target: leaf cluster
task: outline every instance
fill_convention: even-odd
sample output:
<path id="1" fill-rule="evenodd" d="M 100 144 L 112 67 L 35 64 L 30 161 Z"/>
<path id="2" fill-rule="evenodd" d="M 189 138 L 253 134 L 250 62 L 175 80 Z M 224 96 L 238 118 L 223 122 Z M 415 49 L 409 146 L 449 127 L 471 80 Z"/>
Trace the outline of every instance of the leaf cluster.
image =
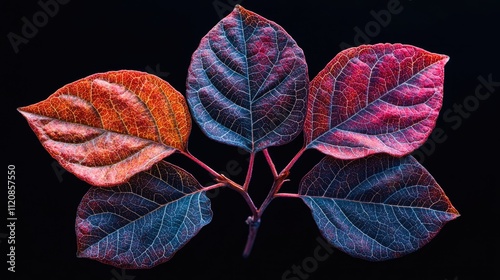
<path id="1" fill-rule="evenodd" d="M 64 86 L 41 102 L 17 109 L 26 119 L 43 146 L 63 167 L 92 186 L 82 199 L 78 209 L 75 228 L 78 242 L 78 255 L 123 268 L 150 268 L 168 260 L 212 219 L 211 203 L 205 192 L 222 186 L 237 191 L 245 199 L 251 213 L 247 220 L 249 233 L 244 255 L 250 254 L 265 208 L 276 198 L 299 198 L 310 208 L 313 217 L 324 238 L 335 247 L 354 257 L 375 261 L 396 258 L 415 251 L 429 242 L 445 224 L 459 216 L 444 192 L 427 170 L 410 155 L 426 141 L 433 129 L 442 104 L 444 71 L 448 56 L 432 53 L 412 45 L 394 44 L 361 45 L 339 52 L 311 81 L 303 51 L 289 34 L 278 24 L 238 5 L 205 35 L 191 58 L 185 96 L 159 77 L 139 71 L 125 70 L 94 74 Z M 217 172 L 189 152 L 188 145 L 202 145 L 189 140 L 193 120 L 209 139 L 246 150 L 250 155 L 245 182 L 240 184 Z M 248 193 L 256 153 L 263 154 L 274 177 L 267 198 L 257 207 Z M 324 158 L 303 177 L 297 194 L 280 192 L 297 160 L 310 148 L 324 153 Z M 214 178 L 215 184 L 203 187 L 192 174 L 164 159 L 174 153 L 180 153 L 201 166 Z M 281 171 L 276 168 L 269 148 L 290 143 L 300 135 L 304 135 L 302 147 Z"/>

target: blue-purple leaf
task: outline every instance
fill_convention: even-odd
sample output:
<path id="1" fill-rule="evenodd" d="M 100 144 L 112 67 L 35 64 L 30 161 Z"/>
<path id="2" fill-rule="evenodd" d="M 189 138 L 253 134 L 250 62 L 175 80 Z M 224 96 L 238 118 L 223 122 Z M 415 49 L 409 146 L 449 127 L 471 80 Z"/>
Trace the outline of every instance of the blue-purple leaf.
<path id="1" fill-rule="evenodd" d="M 306 112 L 306 101 L 309 81 L 306 61 L 302 50 L 286 31 L 277 24 L 237 5 L 232 13 L 219 22 L 201 41 L 199 46 L 192 56 L 187 82 L 187 100 L 195 120 L 208 137 L 223 143 L 240 147 L 250 152 L 257 152 L 267 147 L 285 144 L 291 141 L 301 132 Z"/>
<path id="2" fill-rule="evenodd" d="M 319 228 L 325 238 L 336 247 L 352 256 L 368 260 L 379 261 L 399 257 L 419 249 L 430 241 L 448 221 L 458 218 L 459 214 L 432 176 L 411 156 L 401 158 L 391 157 L 383 153 L 356 160 L 341 160 L 326 156 L 301 181 L 299 193 L 304 202 L 308 205 Z"/>
<path id="3" fill-rule="evenodd" d="M 82 199 L 78 209 L 76 223 L 76 230 L 78 242 L 78 256 L 97 260 L 117 267 L 133 269 L 152 267 L 169 260 L 179 249 L 198 233 L 200 229 L 211 221 L 212 215 L 210 201 L 202 190 L 202 187 L 191 174 L 176 166 L 165 162 L 160 162 L 152 167 L 149 171 L 139 173 L 132 177 L 129 182 L 112 188 L 91 188 Z"/>

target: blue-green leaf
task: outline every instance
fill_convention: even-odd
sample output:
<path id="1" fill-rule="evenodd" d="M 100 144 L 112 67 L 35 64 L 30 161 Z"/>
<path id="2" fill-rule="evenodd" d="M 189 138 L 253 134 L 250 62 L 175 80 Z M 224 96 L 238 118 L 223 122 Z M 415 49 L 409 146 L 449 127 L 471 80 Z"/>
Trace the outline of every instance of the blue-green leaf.
<path id="1" fill-rule="evenodd" d="M 332 157 L 325 157 L 301 181 L 299 193 L 304 202 L 308 205 L 321 232 L 330 243 L 350 255 L 368 260 L 377 261 L 400 257 L 421 248 L 433 238 L 447 222 L 458 217 L 458 211 L 454 208 L 446 195 L 431 175 L 411 156 L 400 158 L 393 157 L 383 154 L 379 154 L 370 157 L 354 160 L 339 160 Z"/>
<path id="2" fill-rule="evenodd" d="M 97 260 L 117 267 L 133 269 L 144 268 L 150 268 L 168 260 L 206 225 L 212 220 L 212 214 L 210 202 L 201 186 L 192 175 L 175 165 L 164 162 L 160 162 L 147 172 L 142 172 L 132 177 L 129 182 L 115 187 L 107 188 L 91 188 L 82 199 L 78 209 L 76 223 L 76 230 L 78 242 L 78 256 Z"/>

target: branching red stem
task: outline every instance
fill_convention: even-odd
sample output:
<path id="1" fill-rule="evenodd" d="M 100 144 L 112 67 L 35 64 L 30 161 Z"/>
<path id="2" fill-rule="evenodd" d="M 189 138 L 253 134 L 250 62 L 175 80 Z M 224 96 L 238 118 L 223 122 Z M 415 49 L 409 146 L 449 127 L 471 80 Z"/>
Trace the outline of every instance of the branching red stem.
<path id="1" fill-rule="evenodd" d="M 255 152 L 251 152 L 247 172 L 244 184 L 242 186 L 236 183 L 222 174 L 217 173 L 217 172 L 193 155 L 188 151 L 179 151 L 184 155 L 209 172 L 213 176 L 217 183 L 202 189 L 206 191 L 220 187 L 227 186 L 240 193 L 248 205 L 252 213 L 252 215 L 248 217 L 246 221 L 249 226 L 249 232 L 246 245 L 244 249 L 243 256 L 247 258 L 250 254 L 254 244 L 260 224 L 262 214 L 273 199 L 277 197 L 300 197 L 298 194 L 278 193 L 282 186 L 286 181 L 291 169 L 307 148 L 303 146 L 280 173 L 277 173 L 277 171 L 273 161 L 267 149 L 262 150 L 264 155 L 273 175 L 274 181 L 272 186 L 266 198 L 259 208 L 256 207 L 248 192 L 248 188 L 251 180 L 255 158 Z"/>
<path id="2" fill-rule="evenodd" d="M 278 175 L 273 162 L 267 150 L 262 150 L 270 167 L 273 173 L 274 179 L 273 185 L 266 198 L 259 208 L 254 214 L 253 216 L 248 217 L 247 222 L 249 226 L 249 232 L 246 245 L 244 249 L 243 256 L 246 257 L 250 254 L 254 244 L 258 229 L 260 225 L 261 216 L 267 207 L 270 203 L 277 195 L 284 182 L 288 181 L 287 178 L 289 174 L 290 170 L 307 148 L 302 147 L 283 170 L 279 173 Z M 247 195 L 248 193 L 245 191 Z"/>
<path id="3" fill-rule="evenodd" d="M 227 186 L 240 193 L 243 197 L 247 203 L 251 211 L 253 216 L 257 216 L 258 214 L 257 208 L 248 193 L 244 188 L 244 187 L 238 184 L 232 180 L 223 175 L 218 173 L 211 168 L 202 161 L 197 158 L 188 151 L 185 152 L 181 151 L 181 153 L 190 159 L 209 172 L 213 176 L 217 183 L 217 184 L 207 187 L 207 190 L 213 186 L 213 188 L 224 186 Z M 250 166 L 253 166 L 252 159 Z M 249 181 L 251 176 L 247 176 Z M 249 172 L 251 175 L 251 170 Z M 251 159 L 253 158 L 251 155 Z"/>

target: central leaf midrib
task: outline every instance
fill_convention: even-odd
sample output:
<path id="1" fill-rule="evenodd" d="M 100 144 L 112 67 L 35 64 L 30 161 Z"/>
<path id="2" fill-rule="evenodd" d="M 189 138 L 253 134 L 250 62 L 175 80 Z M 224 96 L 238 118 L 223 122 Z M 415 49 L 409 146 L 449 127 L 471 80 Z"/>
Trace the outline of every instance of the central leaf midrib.
<path id="1" fill-rule="evenodd" d="M 375 204 L 373 203 L 356 201 L 343 199 L 329 198 L 322 197 L 306 196 L 310 198 L 316 207 L 315 208 L 321 212 L 324 217 L 328 217 L 328 216 L 323 209 L 314 199 L 324 199 L 331 200 L 338 208 L 342 213 L 346 220 L 363 235 L 368 237 L 376 243 L 385 248 L 394 252 L 397 252 L 388 246 L 381 243 L 375 238 L 369 235 L 358 227 L 348 216 L 344 210 L 336 201 L 345 201 L 349 202 L 354 203 Z M 416 209 L 419 209 L 427 211 L 431 211 L 441 213 L 449 214 L 448 212 L 431 209 L 427 208 L 419 207 L 413 207 L 409 208 L 413 211 Z M 415 237 L 407 227 L 405 227 L 398 219 L 398 223 L 404 228 L 413 236 L 417 239 L 421 241 L 421 238 Z M 341 230 L 341 229 L 337 227 L 327 218 L 328 223 L 332 224 L 336 229 Z M 386 205 L 391 208 L 395 208 L 391 205 Z M 377 206 L 381 206 L 378 203 Z M 416 216 L 419 218 L 421 217 Z M 419 223 L 423 224 L 422 222 Z M 404 207 L 398 206 L 404 208 Z"/>
<path id="2" fill-rule="evenodd" d="M 171 202 L 167 204 L 165 204 L 151 212 L 150 214 L 157 211 L 162 210 L 165 212 L 167 205 L 168 205 L 184 198 L 189 197 L 189 201 L 193 200 L 191 195 L 187 195 L 183 197 L 182 197 Z M 187 215 L 186 214 L 189 210 L 190 209 L 189 205 L 183 213 L 182 212 L 183 220 L 181 223 L 181 226 L 178 227 L 176 233 L 173 235 L 176 236 L 178 235 L 180 229 L 184 223 Z M 161 229 L 163 226 L 165 218 L 164 219 L 165 215 L 162 215 L 160 227 L 159 226 L 158 232 L 153 240 L 157 239 L 159 235 L 158 235 L 161 231 Z M 135 258 L 138 258 L 142 256 L 142 255 L 146 254 L 147 249 L 151 248 L 154 242 L 150 242 L 152 243 L 147 247 L 144 250 L 140 255 Z M 168 239 L 169 243 L 173 241 Z M 197 192 L 193 193 L 197 195 Z M 175 246 L 174 248 L 173 246 L 174 250 L 175 252 Z"/>
<path id="3" fill-rule="evenodd" d="M 372 240 L 376 243 L 383 247 L 388 249 L 394 252 L 394 250 L 381 243 L 376 239 L 366 233 L 362 230 L 353 222 L 352 222 L 346 214 L 344 210 L 334 201 L 333 201 L 346 219 L 349 223 L 361 233 L 365 236 L 366 236 Z M 329 215 L 326 215 L 325 210 L 324 212 L 322 207 L 320 207 L 313 199 L 313 201 L 317 208 L 318 209 L 320 210 L 324 217 L 326 217 Z M 342 231 L 344 231 L 337 227 L 327 218 L 327 221 L 338 230 Z"/>
<path id="4" fill-rule="evenodd" d="M 410 209 L 419 209 L 434 212 L 439 213 L 454 214 L 446 211 L 423 207 L 407 206 L 404 205 L 386 204 L 378 202 L 377 203 L 373 202 L 360 201 L 356 200 L 341 198 L 335 198 L 319 196 L 302 195 L 300 196 L 316 199 L 320 199 L 336 201 L 341 201 L 353 203 L 364 204 L 369 204 L 379 206 L 384 206 L 397 208 Z"/>
<path id="5" fill-rule="evenodd" d="M 245 70 L 247 85 L 248 100 L 249 108 L 248 107 L 250 118 L 250 127 L 251 137 L 250 141 L 251 145 L 250 149 L 252 152 L 255 150 L 254 131 L 253 109 L 251 89 L 250 84 L 249 63 L 248 59 L 247 38 L 247 37 L 245 33 L 244 23 L 243 25 L 244 20 L 241 11 L 238 12 L 239 19 L 238 23 L 239 23 L 241 29 L 243 40 L 245 66 Z"/>
<path id="6" fill-rule="evenodd" d="M 116 215 L 128 221 L 126 224 L 114 230 L 95 242 L 86 249 L 90 248 L 101 242 L 107 238 L 112 235 L 116 235 L 120 230 L 132 225 L 145 218 L 157 212 L 158 211 L 165 210 L 166 207 L 171 204 L 184 199 L 191 196 L 203 191 L 201 188 L 195 191 L 168 202 L 169 203 L 162 204 L 155 202 L 140 195 L 134 192 L 130 192 L 148 201 L 153 202 L 158 205 L 155 209 L 133 220 L 129 220 L 124 217 L 112 212 L 103 212 L 98 214 L 98 215 L 109 214 Z M 84 219 L 87 219 L 97 214 L 95 214 Z M 185 214 L 189 209 L 187 206 Z M 162 221 L 164 216 L 162 214 Z"/>
<path id="7" fill-rule="evenodd" d="M 79 143 L 65 142 L 53 140 L 52 138 L 48 138 L 55 142 L 62 143 L 70 145 L 82 145 L 86 143 L 94 140 L 100 137 L 104 137 L 106 133 L 112 133 L 121 135 L 127 138 L 136 138 L 151 143 L 146 145 L 135 152 L 129 155 L 123 159 L 114 163 L 115 164 L 124 161 L 138 153 L 152 144 L 157 145 L 161 145 L 169 149 L 177 150 L 176 148 L 166 145 L 160 142 L 153 141 L 153 140 L 140 137 L 128 134 L 126 134 L 102 128 L 91 126 L 84 124 L 66 121 L 67 120 L 56 119 L 46 116 L 34 113 L 28 112 L 24 112 L 26 113 L 38 116 L 52 120 L 57 120 L 63 122 L 69 123 L 75 125 L 80 125 L 82 126 L 100 130 L 104 132 L 97 136 Z M 110 165 L 93 165 L 87 167 L 101 167 L 110 166 Z M 71 162 L 67 161 L 72 164 L 74 164 L 77 162 Z M 86 164 L 81 166 L 87 166 Z"/>

